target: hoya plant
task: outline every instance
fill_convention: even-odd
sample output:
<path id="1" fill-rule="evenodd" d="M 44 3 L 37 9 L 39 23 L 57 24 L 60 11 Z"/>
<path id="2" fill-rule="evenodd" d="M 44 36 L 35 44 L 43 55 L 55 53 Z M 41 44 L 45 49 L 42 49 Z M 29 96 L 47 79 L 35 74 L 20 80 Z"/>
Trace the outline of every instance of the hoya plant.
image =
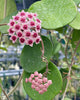
<path id="1" fill-rule="evenodd" d="M 54 99 L 55 96 L 59 94 L 62 95 L 62 100 L 65 100 L 66 93 L 67 91 L 72 78 L 73 72 L 72 68 L 75 66 L 76 60 L 75 61 L 76 54 L 79 54 L 80 40 L 80 15 L 78 9 L 78 5 L 80 1 L 80 0 L 42 0 L 32 4 L 27 11 L 25 10 L 17 11 L 8 16 L 7 14 L 9 9 L 5 11 L 5 17 L 2 21 L 2 18 L 4 17 L 0 16 L 1 23 L 0 21 L 0 30 L 1 34 L 6 33 L 9 37 L 9 38 L 14 45 L 17 42 L 24 46 L 21 53 L 20 58 L 20 63 L 23 69 L 22 75 L 21 76 L 14 88 L 7 94 L 6 93 L 3 88 L 1 84 L 0 85 L 1 89 L 5 95 L 8 100 L 9 100 L 9 96 L 14 92 L 22 80 L 23 82 L 23 86 L 26 93 L 27 94 L 34 100 L 50 100 Z M 64 63 L 65 62 L 67 67 L 67 71 L 65 71 L 66 69 L 61 68 L 60 71 L 57 65 L 58 64 L 53 63 L 53 59 L 55 59 L 55 55 L 58 54 L 59 51 L 63 51 L 65 55 L 65 57 L 62 63 Z M 43 36 L 41 32 L 42 29 L 46 29 L 47 30 L 47 34 L 46 37 L 44 33 Z M 61 40 L 66 41 L 65 46 L 60 44 L 59 42 L 63 41 Z M 60 36 L 65 38 L 64 40 L 59 38 L 56 34 L 58 33 Z M 13 0 L 8 0 L 10 5 L 10 2 L 15 1 Z M 71 56 L 69 56 L 69 53 L 71 53 Z M 2 13 L 2 9 L 0 12 Z M 78 59 L 77 62 L 79 63 Z M 1 3 L 3 2 L 2 0 Z M 8 2 L 6 5 L 7 6 Z"/>

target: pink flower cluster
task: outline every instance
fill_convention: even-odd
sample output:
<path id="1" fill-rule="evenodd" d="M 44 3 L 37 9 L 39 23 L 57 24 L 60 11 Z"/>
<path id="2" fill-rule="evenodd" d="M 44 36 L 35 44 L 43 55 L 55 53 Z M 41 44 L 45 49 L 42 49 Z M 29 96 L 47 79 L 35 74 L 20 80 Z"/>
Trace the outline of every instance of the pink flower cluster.
<path id="1" fill-rule="evenodd" d="M 42 94 L 47 91 L 47 88 L 50 87 L 48 86 L 52 84 L 52 80 L 48 80 L 45 76 L 44 78 L 43 76 L 40 72 L 39 74 L 36 70 L 36 72 L 33 73 L 35 74 L 31 74 L 30 77 L 25 79 L 26 84 L 28 82 L 32 83 L 31 88 L 34 89 L 40 93 L 38 94 Z"/>
<path id="2" fill-rule="evenodd" d="M 22 44 L 25 44 L 31 46 L 32 48 L 34 41 L 37 45 L 41 40 L 41 37 L 39 35 L 41 27 L 41 23 L 40 19 L 37 18 L 37 14 L 35 13 L 24 12 L 24 10 L 23 10 L 17 14 L 15 17 L 14 15 L 12 20 L 11 18 L 9 24 L 8 22 L 9 27 L 8 31 L 10 36 L 11 36 L 10 38 L 14 44 L 18 38 L 20 40 L 18 41 Z"/>

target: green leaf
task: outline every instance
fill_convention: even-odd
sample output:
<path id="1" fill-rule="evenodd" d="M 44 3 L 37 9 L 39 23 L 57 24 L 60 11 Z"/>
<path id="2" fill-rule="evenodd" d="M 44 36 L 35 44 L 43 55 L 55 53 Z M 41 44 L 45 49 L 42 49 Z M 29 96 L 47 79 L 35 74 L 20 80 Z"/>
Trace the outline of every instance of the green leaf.
<path id="1" fill-rule="evenodd" d="M 71 43 L 72 43 L 72 47 L 75 48 L 77 43 L 80 39 L 80 30 L 73 30 L 72 38 Z M 80 52 L 80 44 L 77 49 L 77 52 Z"/>
<path id="2" fill-rule="evenodd" d="M 42 22 L 42 27 L 46 29 L 55 29 L 61 27 L 62 27 L 67 24 L 71 22 L 76 15 L 77 14 L 77 10 L 75 5 L 73 1 L 71 0 L 41 0 L 43 1 L 34 2 L 36 3 L 32 4 L 28 10 L 29 12 L 33 12 L 38 14 L 38 16 Z"/>
<path id="3" fill-rule="evenodd" d="M 64 100 L 73 100 L 69 98 L 68 98 L 64 98 Z"/>
<path id="4" fill-rule="evenodd" d="M 42 70 L 45 66 L 46 64 L 46 63 L 42 61 L 41 54 L 42 56 L 41 47 L 42 49 L 41 42 L 40 44 L 36 44 L 38 45 L 34 44 L 33 47 L 31 47 L 27 45 L 25 45 L 23 49 L 20 57 L 20 61 L 21 65 L 25 71 L 26 70 L 28 72 L 33 72 L 37 70 L 38 71 Z M 43 36 L 42 37 L 44 44 L 44 52 L 45 52 L 44 56 L 47 57 L 48 62 L 49 60 L 52 55 L 52 45 L 50 41 L 47 37 Z"/>
<path id="5" fill-rule="evenodd" d="M 0 47 L 0 49 L 3 49 L 1 50 L 7 51 L 7 49 L 3 47 Z"/>
<path id="6" fill-rule="evenodd" d="M 8 16 L 0 22 L 0 24 L 9 23 L 9 21 L 12 17 L 13 16 L 17 14 L 19 12 L 17 11 Z M 9 27 L 10 26 L 6 25 L 4 26 L 0 26 L 0 32 L 3 33 L 9 33 L 7 31 Z"/>
<path id="7" fill-rule="evenodd" d="M 77 4 L 79 4 L 80 2 L 80 0 L 72 0 Z"/>
<path id="8" fill-rule="evenodd" d="M 72 69 L 76 70 L 80 70 L 80 65 L 74 65 L 73 64 Z"/>
<path id="9" fill-rule="evenodd" d="M 75 29 L 78 29 L 79 31 L 80 27 L 80 13 L 78 12 L 77 11 L 77 16 L 76 17 L 69 25 Z"/>
<path id="10" fill-rule="evenodd" d="M 47 76 L 48 80 L 52 80 L 52 85 L 49 86 L 47 92 L 46 92 L 43 94 L 39 94 L 38 92 L 31 88 L 31 83 L 25 83 L 25 79 L 28 78 L 29 78 L 30 74 L 26 72 L 24 72 L 23 77 L 23 86 L 27 94 L 34 100 L 51 100 L 59 93 L 62 86 L 62 79 L 61 75 L 59 71 L 55 65 L 53 63 L 49 62 L 48 67 L 50 71 Z"/>
<path id="11" fill-rule="evenodd" d="M 68 26 L 68 25 L 65 26 L 60 28 L 54 29 L 60 33 L 65 34 L 66 34 Z"/>
<path id="12" fill-rule="evenodd" d="M 7 16 L 11 14 L 11 13 L 17 10 L 15 2 L 15 0 L 7 0 L 6 15 Z M 3 18 L 4 14 L 4 10 L 5 0 L 0 0 L 0 22 Z"/>
<path id="13" fill-rule="evenodd" d="M 58 53 L 61 47 L 61 44 L 57 41 L 55 37 L 53 37 L 53 54 L 54 54 Z"/>

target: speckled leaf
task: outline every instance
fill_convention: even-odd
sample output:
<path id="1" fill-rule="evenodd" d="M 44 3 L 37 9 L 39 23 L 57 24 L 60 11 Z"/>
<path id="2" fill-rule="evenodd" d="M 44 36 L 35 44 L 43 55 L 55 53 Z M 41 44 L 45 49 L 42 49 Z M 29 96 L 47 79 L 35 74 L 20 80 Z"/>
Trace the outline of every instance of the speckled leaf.
<path id="1" fill-rule="evenodd" d="M 80 2 L 80 0 L 72 0 L 77 4 L 79 4 Z"/>
<path id="2" fill-rule="evenodd" d="M 72 21 L 75 16 L 76 16 L 77 12 L 77 10 L 75 4 L 72 0 L 41 0 L 43 1 L 39 1 L 31 5 L 28 11 L 31 12 L 33 12 L 38 13 L 39 17 L 42 21 L 42 27 L 46 29 L 55 29 L 63 26 L 67 24 Z"/>
<path id="3" fill-rule="evenodd" d="M 77 11 L 77 16 L 76 17 L 69 25 L 75 29 L 80 29 L 80 13 L 78 12 Z"/>
<path id="4" fill-rule="evenodd" d="M 6 15 L 7 16 L 11 14 L 11 13 L 17 10 L 15 0 L 7 0 Z M 5 0 L 0 0 L 0 22 L 3 18 L 4 14 L 4 10 Z"/>
<path id="5" fill-rule="evenodd" d="M 39 71 L 43 69 L 45 67 L 46 63 L 42 61 L 41 54 L 42 56 L 41 47 L 42 49 L 41 43 L 37 44 L 38 45 L 34 44 L 33 47 L 31 47 L 27 45 L 25 45 L 22 51 L 20 58 L 21 65 L 25 71 L 26 70 L 28 72 L 33 72 L 37 70 L 38 71 Z M 50 41 L 47 37 L 43 36 L 42 38 L 44 43 L 44 48 L 45 52 L 44 56 L 46 56 L 48 60 L 49 60 L 52 55 L 52 45 Z"/>
<path id="6" fill-rule="evenodd" d="M 23 86 L 27 94 L 34 100 L 51 100 L 59 93 L 62 86 L 62 78 L 60 73 L 56 66 L 52 63 L 50 62 L 48 65 L 48 67 L 50 71 L 50 73 L 48 73 L 47 78 L 50 80 L 52 80 L 52 86 L 51 84 L 48 88 L 48 91 L 43 94 L 39 94 L 38 92 L 31 88 L 31 83 L 25 83 L 25 78 L 27 78 L 31 75 L 26 72 L 24 72 L 23 77 Z"/>
<path id="7" fill-rule="evenodd" d="M 12 17 L 12 16 L 16 15 L 18 11 L 15 12 L 8 16 L 0 22 L 0 24 L 6 23 L 10 22 L 9 21 Z M 8 33 L 8 31 L 7 31 L 9 27 L 10 26 L 4 25 L 6 26 L 0 26 L 0 32 L 3 33 Z"/>
<path id="8" fill-rule="evenodd" d="M 74 30 L 72 35 L 72 39 L 71 44 L 72 42 L 72 47 L 75 48 L 77 43 L 80 39 L 80 30 Z M 77 49 L 77 53 L 78 51 L 80 54 L 80 44 Z"/>

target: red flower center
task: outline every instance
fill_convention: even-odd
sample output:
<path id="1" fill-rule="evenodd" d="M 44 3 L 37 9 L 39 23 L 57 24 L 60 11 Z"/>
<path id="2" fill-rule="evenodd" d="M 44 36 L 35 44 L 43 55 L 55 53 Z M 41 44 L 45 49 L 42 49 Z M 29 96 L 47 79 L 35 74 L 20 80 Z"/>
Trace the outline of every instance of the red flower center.
<path id="1" fill-rule="evenodd" d="M 20 41 L 22 43 L 24 43 L 25 39 L 23 38 L 21 38 Z"/>
<path id="2" fill-rule="evenodd" d="M 31 40 L 29 40 L 28 43 L 31 44 L 34 42 Z"/>

